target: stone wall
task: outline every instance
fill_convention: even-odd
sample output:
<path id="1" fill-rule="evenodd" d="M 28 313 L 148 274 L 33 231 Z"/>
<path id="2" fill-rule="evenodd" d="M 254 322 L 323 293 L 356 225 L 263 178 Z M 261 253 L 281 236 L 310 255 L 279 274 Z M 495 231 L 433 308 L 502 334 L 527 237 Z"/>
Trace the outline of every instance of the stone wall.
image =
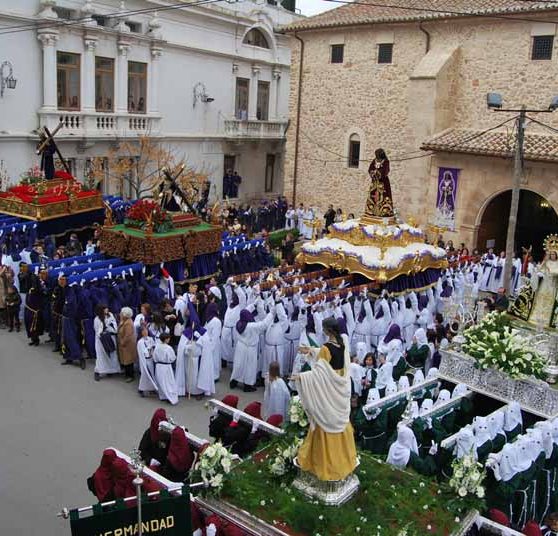
<path id="1" fill-rule="evenodd" d="M 426 37 L 416 23 L 301 32 L 299 36 L 305 41 L 296 202 L 315 205 L 322 211 L 330 203 L 359 215 L 363 210 L 367 187 L 367 162 L 361 162 L 360 169 L 347 168 L 348 137 L 356 132 L 361 138 L 361 159 L 370 160 L 376 147 L 383 147 L 391 160 L 391 176 L 396 206 L 403 217 L 413 216 L 423 225 L 435 208 L 437 166 L 463 167 L 458 196 L 458 232 L 451 238 L 472 243 L 476 216 L 489 197 L 511 185 L 511 162 L 495 158 L 468 156 L 453 153 L 431 157 L 419 150 L 421 143 L 436 133 L 450 127 L 481 129 L 490 128 L 514 115 L 490 112 L 486 106 L 486 92 L 501 92 L 508 106 L 547 107 L 553 95 L 558 93 L 555 81 L 558 77 L 558 49 L 550 61 L 531 61 L 532 35 L 553 35 L 557 29 L 541 16 L 541 23 L 531 22 L 473 20 L 428 22 L 422 26 L 431 35 L 430 50 L 426 52 Z M 285 194 L 292 199 L 293 185 L 300 43 L 292 36 L 290 116 L 284 174 Z M 527 164 L 532 169 L 534 189 L 558 208 L 558 166 L 551 163 Z M 394 41 L 393 64 L 377 64 L 377 43 Z M 344 43 L 344 64 L 330 64 L 330 44 Z M 558 127 L 558 113 L 537 116 L 552 126 Z M 530 123 L 529 132 L 552 133 Z M 557 20 L 557 13 L 548 13 L 547 20 Z"/>

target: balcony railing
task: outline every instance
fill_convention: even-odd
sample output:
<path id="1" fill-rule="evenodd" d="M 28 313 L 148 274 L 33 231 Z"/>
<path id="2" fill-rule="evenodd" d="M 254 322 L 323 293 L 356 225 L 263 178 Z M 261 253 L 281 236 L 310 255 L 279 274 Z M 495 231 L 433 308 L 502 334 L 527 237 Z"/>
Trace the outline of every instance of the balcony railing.
<path id="1" fill-rule="evenodd" d="M 154 134 L 160 131 L 160 116 L 143 114 L 88 112 L 54 111 L 42 111 L 40 114 L 41 126 L 46 126 L 50 129 L 54 129 L 61 122 L 63 126 L 59 136 L 63 137 L 68 135 L 91 138 L 116 137 L 135 137 L 139 135 Z"/>
<path id="2" fill-rule="evenodd" d="M 273 121 L 241 120 L 233 119 L 231 120 L 225 120 L 225 136 L 232 138 L 259 139 L 283 139 L 285 136 L 287 121 Z"/>

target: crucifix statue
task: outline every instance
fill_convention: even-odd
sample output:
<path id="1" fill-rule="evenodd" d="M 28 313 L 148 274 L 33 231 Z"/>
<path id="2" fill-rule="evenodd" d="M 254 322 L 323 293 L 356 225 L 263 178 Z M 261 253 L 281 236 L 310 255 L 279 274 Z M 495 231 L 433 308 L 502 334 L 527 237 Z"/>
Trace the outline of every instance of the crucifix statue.
<path id="1" fill-rule="evenodd" d="M 184 172 L 185 166 L 181 166 L 176 174 L 173 176 L 167 168 L 162 168 L 163 179 L 159 185 L 158 189 L 161 208 L 171 212 L 191 211 L 194 215 L 196 212 L 185 194 L 180 187 L 177 181 L 181 174 Z"/>
<path id="2" fill-rule="evenodd" d="M 41 156 L 41 162 L 40 167 L 44 174 L 46 179 L 50 180 L 54 179 L 55 170 L 54 161 L 54 154 L 56 154 L 62 163 L 67 173 L 71 175 L 71 171 L 67 163 L 63 157 L 55 142 L 54 137 L 58 131 L 62 128 L 63 124 L 61 121 L 52 133 L 49 130 L 46 126 L 39 130 L 39 134 L 40 140 L 36 150 L 36 154 Z"/>

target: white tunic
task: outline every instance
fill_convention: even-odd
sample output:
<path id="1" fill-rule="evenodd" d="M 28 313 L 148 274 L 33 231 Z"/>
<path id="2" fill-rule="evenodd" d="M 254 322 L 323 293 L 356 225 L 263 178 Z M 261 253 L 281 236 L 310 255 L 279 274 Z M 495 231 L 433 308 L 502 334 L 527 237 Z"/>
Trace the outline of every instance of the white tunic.
<path id="1" fill-rule="evenodd" d="M 152 354 L 155 346 L 154 338 L 149 337 L 142 337 L 137 343 L 137 349 L 140 372 L 140 378 L 138 388 L 138 390 L 143 392 L 148 391 L 158 391 L 154 373 L 154 367 L 152 358 Z"/>
<path id="2" fill-rule="evenodd" d="M 504 285 L 504 275 L 506 262 L 505 258 L 498 257 L 494 263 L 494 269 L 492 277 L 489 283 L 488 289 L 490 292 L 497 293 L 498 289 Z M 500 270 L 500 272 L 497 277 L 497 271 Z"/>
<path id="3" fill-rule="evenodd" d="M 214 365 L 213 356 L 214 344 L 210 336 L 208 330 L 202 335 L 196 338 L 196 345 L 200 352 L 199 365 L 197 383 L 197 389 L 206 396 L 209 396 L 215 393 Z M 196 331 L 194 337 L 198 335 Z"/>
<path id="4" fill-rule="evenodd" d="M 287 333 L 285 333 L 285 347 L 283 363 L 284 363 L 284 375 L 288 375 L 291 373 L 296 355 L 297 355 L 301 333 L 301 326 L 300 313 L 299 316 L 299 320 L 289 320 L 289 329 Z"/>
<path id="5" fill-rule="evenodd" d="M 297 220 L 297 224 L 299 232 L 299 233 L 303 238 L 305 232 L 304 215 L 304 209 L 298 208 L 296 211 Z"/>
<path id="6" fill-rule="evenodd" d="M 480 279 L 479 290 L 484 291 L 488 291 L 495 267 L 497 259 L 493 254 L 491 259 L 489 259 L 487 254 L 483 255 L 483 256 L 481 261 L 483 265 L 482 275 Z"/>
<path id="7" fill-rule="evenodd" d="M 384 337 L 381 341 L 378 347 L 378 353 L 385 355 L 388 362 L 392 363 L 395 368 L 400 359 L 403 355 L 403 348 L 402 341 L 398 339 L 392 339 L 388 344 L 384 343 Z"/>
<path id="8" fill-rule="evenodd" d="M 202 393 L 197 389 L 197 381 L 199 364 L 199 360 L 201 353 L 201 349 L 197 348 L 196 342 L 190 340 L 183 334 L 180 339 L 177 350 L 176 369 L 176 383 L 178 396 L 185 396 L 187 392 L 194 396 Z"/>
<path id="9" fill-rule="evenodd" d="M 379 318 L 373 317 L 371 324 L 371 332 L 370 330 L 372 344 L 377 347 L 379 343 L 380 338 L 384 337 L 387 333 L 391 322 L 391 311 L 387 300 L 382 299 L 379 304 L 376 308 L 377 309 L 376 314 L 381 310 L 383 312 L 383 316 Z"/>
<path id="10" fill-rule="evenodd" d="M 304 223 L 304 237 L 307 239 L 311 239 L 312 237 L 313 232 L 313 228 L 309 225 L 306 223 Z M 307 209 L 304 213 L 304 220 L 306 220 L 309 224 L 314 218 L 314 214 L 312 209 Z"/>
<path id="11" fill-rule="evenodd" d="M 279 363 L 280 371 L 280 375 L 286 375 L 286 366 L 284 361 L 285 345 L 285 333 L 288 328 L 288 319 L 282 304 L 276 305 L 276 314 L 279 322 L 272 322 L 265 332 L 262 360 L 261 372 L 264 374 L 269 371 L 269 366 L 271 362 L 276 361 Z"/>
<path id="12" fill-rule="evenodd" d="M 410 304 L 407 307 L 407 300 L 402 296 L 398 298 L 400 305 L 400 309 L 402 313 L 402 322 L 400 326 L 404 341 L 407 349 L 411 346 L 415 328 L 416 312 L 413 308 L 413 297 L 416 304 L 416 295 L 414 292 L 408 295 Z"/>
<path id="13" fill-rule="evenodd" d="M 281 415 L 284 421 L 286 420 L 290 398 L 290 393 L 287 386 L 282 378 L 278 378 L 271 382 L 267 377 L 265 381 L 264 404 L 264 418 L 267 419 L 272 415 Z"/>
<path id="14" fill-rule="evenodd" d="M 260 334 L 264 332 L 273 320 L 273 314 L 270 312 L 263 321 L 257 322 L 251 322 L 247 324 L 245 329 L 241 335 L 236 329 L 237 340 L 234 353 L 234 361 L 231 379 L 252 386 L 256 383 L 256 379 L 258 368 L 258 346 Z"/>
<path id="15" fill-rule="evenodd" d="M 102 345 L 100 337 L 105 329 L 113 335 L 113 339 L 116 349 L 116 341 L 117 323 L 111 312 L 109 314 L 104 323 L 96 316 L 93 324 L 95 335 L 95 349 L 96 353 L 95 372 L 99 374 L 113 374 L 120 373 L 121 369 L 116 350 L 107 355 L 107 353 Z"/>
<path id="16" fill-rule="evenodd" d="M 364 375 L 365 371 L 364 367 L 357 363 L 352 362 L 349 366 L 349 374 L 351 378 L 352 383 L 354 392 L 359 396 L 363 395 L 362 394 L 362 379 Z"/>
<path id="17" fill-rule="evenodd" d="M 288 209 L 285 215 L 286 220 L 285 223 L 285 228 L 289 230 L 293 229 L 295 224 L 295 211 L 292 209 Z"/>
<path id="18" fill-rule="evenodd" d="M 221 338 L 221 357 L 229 363 L 233 361 L 234 355 L 234 349 L 236 344 L 237 334 L 235 327 L 237 322 L 239 319 L 241 310 L 245 307 L 246 300 L 246 296 L 242 290 L 236 287 L 233 291 L 237 294 L 239 301 L 239 305 L 232 307 L 227 307 L 224 317 Z"/>
<path id="19" fill-rule="evenodd" d="M 214 380 L 218 380 L 220 375 L 221 367 L 221 343 L 222 321 L 217 317 L 213 317 L 204 327 L 206 329 L 212 345 L 211 354 L 213 356 L 214 376 Z"/>
<path id="20" fill-rule="evenodd" d="M 167 400 L 174 405 L 178 403 L 178 398 L 176 381 L 172 365 L 176 360 L 176 356 L 173 349 L 167 344 L 160 342 L 156 345 L 153 355 L 153 360 L 155 364 L 155 377 L 159 390 L 159 398 L 162 400 Z"/>
<path id="21" fill-rule="evenodd" d="M 352 355 L 356 354 L 356 346 L 358 342 L 363 342 L 366 346 L 366 353 L 371 352 L 371 341 L 372 319 L 373 315 L 370 303 L 367 298 L 362 306 L 365 310 L 365 318 L 359 322 L 360 308 L 358 314 L 355 307 L 356 322 L 351 340 L 351 353 Z"/>

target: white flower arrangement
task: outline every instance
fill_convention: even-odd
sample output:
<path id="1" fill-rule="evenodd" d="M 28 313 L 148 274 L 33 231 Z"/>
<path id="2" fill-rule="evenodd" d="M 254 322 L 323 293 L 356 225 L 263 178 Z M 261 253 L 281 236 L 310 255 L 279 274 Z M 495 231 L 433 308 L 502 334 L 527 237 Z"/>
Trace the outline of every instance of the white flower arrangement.
<path id="1" fill-rule="evenodd" d="M 303 442 L 302 438 L 295 438 L 292 444 L 284 448 L 280 446 L 276 447 L 276 456 L 273 458 L 269 467 L 271 473 L 276 476 L 283 476 L 293 469 L 293 461 L 297 454 L 300 447 Z"/>
<path id="2" fill-rule="evenodd" d="M 231 471 L 233 458 L 231 453 L 219 441 L 209 446 L 201 453 L 197 463 L 196 462 L 195 470 L 200 472 L 201 478 L 204 484 L 216 492 L 220 491 L 224 482 L 224 476 Z"/>
<path id="3" fill-rule="evenodd" d="M 308 418 L 300 400 L 300 396 L 295 396 L 291 398 L 289 409 L 289 421 L 293 424 L 297 424 L 301 428 L 307 428 L 309 424 Z"/>
<path id="4" fill-rule="evenodd" d="M 544 377 L 544 369 L 546 365 L 546 360 L 534 348 L 532 343 L 525 337 L 521 336 L 517 330 L 511 328 L 504 313 L 492 312 L 483 317 L 482 321 L 464 331 L 465 342 L 463 346 L 464 351 L 474 358 L 482 369 L 489 368 L 494 368 L 506 373 L 515 379 L 533 376 L 540 378 Z"/>
<path id="5" fill-rule="evenodd" d="M 451 466 L 453 471 L 453 475 L 449 482 L 450 487 L 456 492 L 459 497 L 463 498 L 469 495 L 473 495 L 480 499 L 484 498 L 485 494 L 485 490 L 482 484 L 486 475 L 485 470 L 483 465 L 475 460 L 473 454 L 471 453 L 453 461 Z"/>

